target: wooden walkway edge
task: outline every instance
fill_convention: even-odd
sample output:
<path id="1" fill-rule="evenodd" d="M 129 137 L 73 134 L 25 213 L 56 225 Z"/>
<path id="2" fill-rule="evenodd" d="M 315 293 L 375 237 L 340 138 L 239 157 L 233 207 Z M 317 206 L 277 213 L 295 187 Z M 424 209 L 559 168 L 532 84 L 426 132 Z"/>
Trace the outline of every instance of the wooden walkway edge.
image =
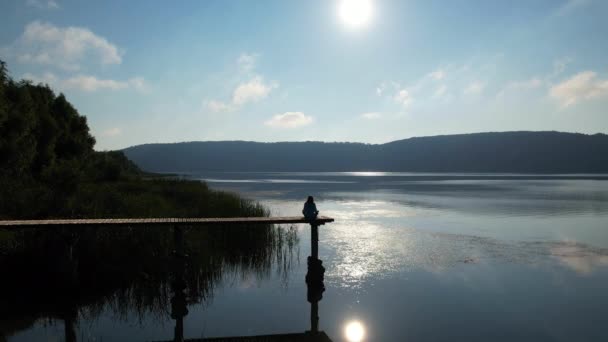
<path id="1" fill-rule="evenodd" d="M 32 226 L 40 227 L 65 226 L 93 226 L 116 225 L 124 226 L 145 225 L 172 225 L 181 224 L 202 225 L 225 224 L 237 224 L 241 225 L 252 224 L 293 224 L 304 223 L 314 225 L 322 225 L 326 223 L 334 222 L 334 219 L 326 216 L 320 216 L 315 220 L 308 220 L 301 216 L 295 216 L 291 217 L 246 217 L 224 218 L 132 218 L 100 219 L 63 219 L 41 220 L 0 220 L 0 228 L 14 228 Z"/>

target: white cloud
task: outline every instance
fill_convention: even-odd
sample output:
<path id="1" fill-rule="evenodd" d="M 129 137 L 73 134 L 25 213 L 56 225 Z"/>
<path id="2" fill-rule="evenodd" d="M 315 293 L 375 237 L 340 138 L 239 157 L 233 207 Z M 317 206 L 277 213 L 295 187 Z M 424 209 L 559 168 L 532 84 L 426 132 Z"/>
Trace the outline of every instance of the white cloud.
<path id="1" fill-rule="evenodd" d="M 19 62 L 24 63 L 42 64 L 56 66 L 68 70 L 76 70 L 80 68 L 80 63 L 87 61 L 94 61 L 101 64 L 120 64 L 122 60 L 121 54 L 117 46 L 111 43 L 106 39 L 95 34 L 86 28 L 76 27 L 58 27 L 48 23 L 34 21 L 27 25 L 23 33 L 11 46 L 4 48 L 11 55 L 15 56 Z"/>
<path id="2" fill-rule="evenodd" d="M 360 116 L 365 119 L 371 120 L 378 119 L 382 117 L 381 113 L 377 112 L 368 112 L 366 113 L 362 113 Z"/>
<path id="3" fill-rule="evenodd" d="M 89 92 L 92 92 L 100 90 L 112 90 L 133 89 L 139 91 L 144 91 L 147 89 L 147 85 L 144 79 L 140 77 L 135 77 L 124 81 L 120 81 L 108 79 L 100 79 L 94 76 L 88 75 L 78 75 L 65 79 L 61 79 L 52 73 L 47 72 L 39 76 L 28 73 L 24 74 L 22 78 L 37 83 L 49 84 L 62 90 L 72 89 Z"/>
<path id="4" fill-rule="evenodd" d="M 239 56 L 237 63 L 240 70 L 247 72 L 252 71 L 255 67 L 257 62 L 258 56 L 258 54 L 250 54 L 244 53 Z"/>
<path id="5" fill-rule="evenodd" d="M 473 81 L 463 90 L 464 94 L 475 95 L 481 94 L 485 88 L 485 83 L 480 81 Z"/>
<path id="6" fill-rule="evenodd" d="M 246 82 L 244 82 L 238 85 L 233 92 L 232 99 L 229 103 L 216 100 L 205 100 L 203 105 L 213 112 L 227 112 L 235 110 L 248 103 L 257 102 L 267 97 L 271 93 L 273 89 L 277 88 L 278 84 L 275 82 L 266 83 L 261 77 L 257 76 Z"/>
<path id="7" fill-rule="evenodd" d="M 295 128 L 305 126 L 311 124 L 314 120 L 312 117 L 308 116 L 301 112 L 284 112 L 286 113 L 274 115 L 271 119 L 265 122 L 265 125 L 272 127 L 281 128 Z"/>
<path id="8" fill-rule="evenodd" d="M 397 103 L 404 107 L 408 107 L 410 104 L 412 100 L 410 93 L 405 89 L 401 89 L 394 95 L 393 100 Z"/>
<path id="9" fill-rule="evenodd" d="M 230 101 L 208 100 L 203 101 L 203 105 L 212 112 L 227 112 L 237 110 L 241 107 L 249 103 L 257 102 L 267 97 L 275 89 L 279 87 L 278 82 L 274 81 L 266 82 L 262 76 L 253 74 L 259 54 L 241 54 L 237 60 L 237 64 L 241 73 L 239 77 L 249 76 L 249 80 L 240 82 L 235 88 L 232 93 Z"/>
<path id="10" fill-rule="evenodd" d="M 247 82 L 239 84 L 233 93 L 232 102 L 235 105 L 240 106 L 245 104 L 249 102 L 256 102 L 268 96 L 269 93 L 274 89 L 278 87 L 277 82 L 265 83 L 261 77 L 257 76 L 256 77 Z"/>
<path id="11" fill-rule="evenodd" d="M 585 71 L 577 74 L 566 80 L 551 87 L 548 94 L 557 101 L 563 109 L 564 108 L 573 105 L 581 101 L 588 100 L 601 97 L 608 96 L 608 80 L 597 79 L 597 74 L 592 71 Z"/>
<path id="12" fill-rule="evenodd" d="M 440 69 L 437 70 L 432 72 L 427 76 L 435 80 L 442 80 L 445 76 L 446 75 L 444 70 Z"/>
<path id="13" fill-rule="evenodd" d="M 62 82 L 65 87 L 71 89 L 76 89 L 85 91 L 90 92 L 99 90 L 103 89 L 116 90 L 124 89 L 129 87 L 129 83 L 125 81 L 119 81 L 108 79 L 99 79 L 94 76 L 86 75 L 79 75 L 66 79 Z"/>
<path id="14" fill-rule="evenodd" d="M 53 85 L 57 86 L 59 82 L 58 78 L 52 73 L 48 72 L 43 73 L 45 74 L 40 75 L 36 75 L 29 73 L 25 73 L 22 77 L 22 79 L 31 81 L 35 84 L 44 84 Z"/>
<path id="15" fill-rule="evenodd" d="M 118 127 L 114 127 L 106 130 L 101 133 L 102 136 L 108 137 L 117 136 L 122 134 L 122 129 Z"/>
<path id="16" fill-rule="evenodd" d="M 25 5 L 39 9 L 47 10 L 58 9 L 60 7 L 56 1 L 52 0 L 27 0 Z"/>

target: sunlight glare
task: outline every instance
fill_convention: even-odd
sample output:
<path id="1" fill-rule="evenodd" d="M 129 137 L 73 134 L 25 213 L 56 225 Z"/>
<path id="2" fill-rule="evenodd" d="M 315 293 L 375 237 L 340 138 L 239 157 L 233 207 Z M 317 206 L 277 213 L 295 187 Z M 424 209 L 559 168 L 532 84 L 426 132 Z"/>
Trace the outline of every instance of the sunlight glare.
<path id="1" fill-rule="evenodd" d="M 369 22 L 371 18 L 373 10 L 372 0 L 340 0 L 338 11 L 340 18 L 346 26 L 353 28 L 357 28 L 363 26 Z"/>
<path id="2" fill-rule="evenodd" d="M 365 335 L 365 329 L 363 325 L 359 322 L 357 321 L 350 321 L 346 326 L 344 331 L 345 335 L 346 338 L 348 342 L 360 342 L 364 339 Z"/>

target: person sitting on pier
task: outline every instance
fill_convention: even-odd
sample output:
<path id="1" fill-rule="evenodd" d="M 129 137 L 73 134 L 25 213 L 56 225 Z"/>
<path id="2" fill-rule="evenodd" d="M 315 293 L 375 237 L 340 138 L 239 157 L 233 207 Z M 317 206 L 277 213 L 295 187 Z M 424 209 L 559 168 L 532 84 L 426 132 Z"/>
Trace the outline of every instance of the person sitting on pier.
<path id="1" fill-rule="evenodd" d="M 319 212 L 316 207 L 316 205 L 312 196 L 308 196 L 308 198 L 304 205 L 302 212 L 306 220 L 312 221 L 316 219 Z"/>

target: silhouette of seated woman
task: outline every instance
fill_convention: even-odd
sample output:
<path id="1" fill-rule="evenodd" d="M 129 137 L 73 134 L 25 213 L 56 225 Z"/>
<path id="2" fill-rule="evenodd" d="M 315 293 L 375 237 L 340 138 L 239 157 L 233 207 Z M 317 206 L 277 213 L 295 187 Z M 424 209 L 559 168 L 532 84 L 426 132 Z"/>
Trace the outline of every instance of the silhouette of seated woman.
<path id="1" fill-rule="evenodd" d="M 304 205 L 302 212 L 306 220 L 312 221 L 316 219 L 318 215 L 319 211 L 317 210 L 316 205 L 312 196 L 308 196 L 308 198 Z"/>

